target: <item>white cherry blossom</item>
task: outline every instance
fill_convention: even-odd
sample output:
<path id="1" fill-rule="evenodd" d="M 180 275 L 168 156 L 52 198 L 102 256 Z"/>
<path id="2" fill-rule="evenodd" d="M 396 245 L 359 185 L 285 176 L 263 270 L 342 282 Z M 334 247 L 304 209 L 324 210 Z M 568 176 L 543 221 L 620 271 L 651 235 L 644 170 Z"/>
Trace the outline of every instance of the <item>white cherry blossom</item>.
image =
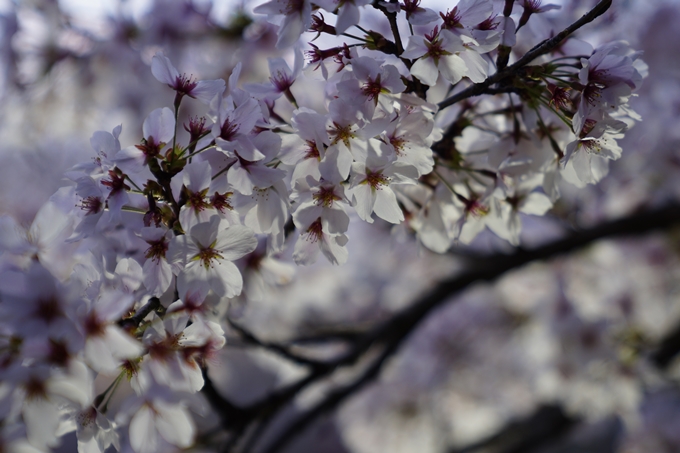
<path id="1" fill-rule="evenodd" d="M 233 297 L 240 294 L 243 283 L 241 274 L 237 267 L 231 262 L 253 251 L 257 245 L 257 241 L 251 229 L 240 225 L 229 226 L 217 216 L 212 216 L 209 222 L 200 223 L 192 228 L 188 234 L 176 236 L 170 243 L 167 255 L 169 264 L 180 263 L 183 269 L 178 275 L 178 290 L 183 294 L 197 292 L 204 298 L 210 290 L 223 297 Z"/>

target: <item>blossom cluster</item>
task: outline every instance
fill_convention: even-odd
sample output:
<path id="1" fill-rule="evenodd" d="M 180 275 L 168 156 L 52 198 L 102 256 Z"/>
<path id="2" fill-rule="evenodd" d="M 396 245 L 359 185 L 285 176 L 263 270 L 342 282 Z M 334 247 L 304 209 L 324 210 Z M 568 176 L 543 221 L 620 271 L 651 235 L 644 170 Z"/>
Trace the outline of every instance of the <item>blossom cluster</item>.
<path id="1" fill-rule="evenodd" d="M 627 104 L 646 74 L 645 64 L 622 41 L 594 49 L 584 42 L 567 41 L 558 57 L 546 54 L 512 72 L 506 82 L 480 96 L 449 105 L 446 99 L 504 69 L 518 31 L 535 15 L 555 8 L 537 1 L 462 0 L 451 10 L 437 13 L 412 0 L 396 3 L 272 0 L 254 9 L 280 25 L 277 47 L 293 46 L 305 30 L 357 40 L 324 50 L 311 43 L 306 68 L 302 48 L 295 46 L 293 67 L 283 58 L 269 59 L 269 81 L 240 85 L 241 66 L 235 67 L 228 80 L 200 80 L 179 71 L 161 51 L 152 58 L 150 70 L 155 78 L 174 92 L 173 104 L 151 111 L 143 122 L 140 142 L 124 147 L 120 141 L 122 127 L 94 133 L 90 141 L 96 157 L 67 171 L 71 184 L 55 194 L 26 229 L 8 216 L 0 217 L 2 348 L 0 398 L 2 446 L 11 451 L 45 451 L 58 444 L 61 435 L 76 429 L 80 452 L 102 452 L 111 446 L 141 453 L 193 446 L 196 430 L 191 413 L 202 411 L 194 395 L 203 388 L 205 367 L 225 342 L 220 316 L 231 299 L 243 294 L 254 299 L 263 284 L 288 281 L 291 267 L 281 259 L 288 250 L 297 265 L 314 264 L 320 252 L 334 265 L 347 262 L 350 222 L 382 222 L 413 235 L 426 247 L 441 254 L 457 243 L 470 243 L 485 227 L 512 244 L 520 243 L 521 214 L 544 215 L 558 199 L 562 179 L 580 186 L 598 181 L 606 174 L 608 161 L 622 156 L 617 141 L 638 117 Z M 360 26 L 362 7 L 375 6 L 389 18 L 403 18 L 411 33 L 405 48 L 396 34 L 393 41 Z M 324 101 L 313 103 L 299 93 L 301 83 L 320 82 Z M 180 122 L 183 102 L 200 101 L 206 113 Z M 319 9 L 338 17 L 334 25 L 327 24 Z M 364 35 L 358 38 L 346 32 L 354 26 Z M 121 400 L 112 397 L 126 391 L 129 395 Z M 513 19 L 513 6 L 522 12 Z"/>

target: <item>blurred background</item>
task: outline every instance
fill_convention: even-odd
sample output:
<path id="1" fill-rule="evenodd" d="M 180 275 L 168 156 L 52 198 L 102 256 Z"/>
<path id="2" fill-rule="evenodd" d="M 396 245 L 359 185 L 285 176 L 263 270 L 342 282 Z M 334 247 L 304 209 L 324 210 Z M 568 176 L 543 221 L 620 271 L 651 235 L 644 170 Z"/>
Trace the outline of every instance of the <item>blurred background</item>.
<path id="1" fill-rule="evenodd" d="M 287 452 L 370 453 L 487 452 L 680 453 L 680 361 L 675 359 L 680 335 L 680 231 L 671 230 L 639 238 L 601 241 L 572 255 L 518 269 L 494 284 L 478 284 L 444 304 L 411 334 L 377 379 L 352 395 L 335 412 L 320 417 L 287 447 Z M 275 56 L 276 27 L 251 12 L 259 2 L 164 0 L 130 1 L 0 1 L 0 211 L 28 224 L 42 204 L 67 181 L 62 177 L 65 170 L 94 156 L 88 141 L 93 132 L 123 125 L 122 146 L 139 142 L 142 121 L 152 109 L 172 104 L 172 91 L 154 79 L 149 68 L 152 56 L 161 49 L 181 71 L 203 79 L 227 78 L 238 61 L 244 65 L 241 81 L 262 82 L 268 79 L 267 57 Z M 334 354 L 343 347 L 342 342 L 312 340 L 364 331 L 417 299 L 438 280 L 464 268 L 472 254 L 508 248 L 487 230 L 468 247 L 443 255 L 433 254 L 386 224 L 352 222 L 349 263 L 335 268 L 322 261 L 309 268 L 296 268 L 291 283 L 267 289 L 261 295 L 231 302 L 230 314 L 262 340 L 284 342 L 299 339 L 299 347 L 314 355 Z M 562 199 L 545 218 L 523 218 L 526 241 L 551 237 L 565 225 L 578 229 L 679 199 L 680 195 L 680 1 L 616 0 L 605 16 L 578 32 L 578 37 L 595 44 L 624 39 L 642 52 L 650 73 L 632 106 L 642 117 L 621 144 L 625 152 L 600 184 L 581 188 L 565 185 Z M 264 349 L 247 345 L 231 330 L 221 357 L 211 368 L 211 376 L 221 395 L 243 406 L 304 375 L 304 369 Z M 301 393 L 262 436 L 270 436 L 292 415 L 319 400 L 328 386 L 350 380 L 352 369 Z M 590 0 L 557 1 L 563 8 L 546 16 L 552 27 L 559 30 L 597 3 Z M 368 14 L 361 23 L 378 31 L 389 27 Z M 454 5 L 423 1 L 423 6 L 444 10 Z M 73 451 L 73 439 L 66 440 L 62 451 Z M 183 110 L 184 119 L 203 111 Z M 206 427 L 216 415 L 206 414 Z"/>

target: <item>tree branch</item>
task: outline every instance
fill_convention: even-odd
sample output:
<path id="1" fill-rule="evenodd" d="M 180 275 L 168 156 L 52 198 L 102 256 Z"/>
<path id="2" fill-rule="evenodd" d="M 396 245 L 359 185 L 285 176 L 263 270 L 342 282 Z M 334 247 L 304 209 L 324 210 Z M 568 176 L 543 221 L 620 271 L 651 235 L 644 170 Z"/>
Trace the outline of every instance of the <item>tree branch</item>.
<path id="1" fill-rule="evenodd" d="M 136 312 L 134 316 L 120 320 L 118 325 L 124 329 L 136 329 L 146 316 L 153 311 L 155 311 L 161 307 L 160 299 L 156 297 L 152 297 L 145 305 L 139 308 Z"/>
<path id="2" fill-rule="evenodd" d="M 364 336 L 356 345 L 352 352 L 332 363 L 333 366 L 319 372 L 315 372 L 287 389 L 286 399 L 290 399 L 307 386 L 328 374 L 337 366 L 353 363 L 374 344 L 384 344 L 385 348 L 379 357 L 352 383 L 329 393 L 325 398 L 289 424 L 269 445 L 265 451 L 269 453 L 274 453 L 291 441 L 321 414 L 333 409 L 346 398 L 379 375 L 379 371 L 390 356 L 396 352 L 402 342 L 433 310 L 449 300 L 451 296 L 461 292 L 473 284 L 482 281 L 493 281 L 505 273 L 534 261 L 548 259 L 583 248 L 600 239 L 639 235 L 653 231 L 668 228 L 680 224 L 680 205 L 673 204 L 662 208 L 638 213 L 626 218 L 608 222 L 589 229 L 577 232 L 567 237 L 530 250 L 517 249 L 515 253 L 491 255 L 475 268 L 444 280 L 417 302 L 399 313 Z"/>
<path id="3" fill-rule="evenodd" d="M 313 368 L 323 368 L 327 365 L 323 362 L 304 357 L 291 352 L 289 348 L 280 344 L 260 340 L 250 332 L 231 319 L 227 317 L 228 322 L 241 336 L 246 342 L 263 348 L 271 351 L 295 363 L 302 365 L 309 366 Z"/>
<path id="4" fill-rule="evenodd" d="M 538 57 L 547 53 L 554 49 L 565 39 L 574 32 L 606 12 L 612 3 L 612 0 L 601 0 L 595 7 L 579 19 L 552 38 L 543 41 L 529 51 L 515 63 L 489 77 L 483 82 L 474 84 L 454 95 L 437 104 L 440 110 L 468 98 L 480 95 L 485 94 L 490 86 L 506 78 L 516 74 L 519 70 Z"/>

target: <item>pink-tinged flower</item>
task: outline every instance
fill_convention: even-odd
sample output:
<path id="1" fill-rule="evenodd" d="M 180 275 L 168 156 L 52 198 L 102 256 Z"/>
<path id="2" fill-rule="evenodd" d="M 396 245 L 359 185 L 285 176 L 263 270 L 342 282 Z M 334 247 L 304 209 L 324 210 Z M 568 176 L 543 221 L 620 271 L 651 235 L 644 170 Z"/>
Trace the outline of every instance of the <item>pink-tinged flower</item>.
<path id="1" fill-rule="evenodd" d="M 215 123 L 212 129 L 212 135 L 215 140 L 218 150 L 227 153 L 232 152 L 238 152 L 240 156 L 250 161 L 257 161 L 265 156 L 257 150 L 250 139 L 250 135 L 257 122 L 262 118 L 262 112 L 257 101 L 249 96 L 238 96 L 237 100 L 229 96 L 222 101 L 217 110 Z"/>
<path id="2" fill-rule="evenodd" d="M 308 265 L 313 264 L 316 260 L 320 250 L 331 263 L 336 265 L 346 263 L 348 256 L 348 252 L 346 246 L 348 240 L 347 236 L 343 234 L 333 235 L 324 231 L 321 218 L 318 218 L 305 228 L 301 230 L 301 234 L 296 243 L 293 255 L 294 262 L 299 265 Z"/>
<path id="3" fill-rule="evenodd" d="M 264 189 L 268 188 L 285 177 L 285 172 L 280 169 L 267 166 L 278 154 L 282 143 L 281 137 L 273 132 L 269 131 L 263 131 L 251 139 L 247 138 L 257 156 L 261 156 L 256 160 L 250 160 L 242 154 L 242 148 L 232 153 L 226 153 L 229 157 L 233 156 L 236 160 L 227 172 L 227 179 L 234 188 L 243 195 L 251 195 L 255 189 Z"/>
<path id="4" fill-rule="evenodd" d="M 132 305 L 134 301 L 131 295 L 122 293 L 118 291 L 105 291 L 88 312 L 82 315 L 80 321 L 80 328 L 86 339 L 84 350 L 84 355 L 90 366 L 96 371 L 108 374 L 116 374 L 125 360 L 137 358 L 143 353 L 143 349 L 138 342 L 115 324 Z"/>
<path id="5" fill-rule="evenodd" d="M 172 236 L 172 232 L 164 228 L 144 227 L 140 233 L 141 237 L 149 246 L 145 253 L 146 260 L 143 266 L 143 282 L 150 295 L 158 297 L 167 291 L 172 281 L 173 275 L 172 267 L 168 262 L 166 256 L 170 240 Z"/>
<path id="6" fill-rule="evenodd" d="M 185 166 L 181 174 L 183 184 L 181 190 L 180 200 L 186 200 L 180 211 L 179 220 L 184 231 L 188 231 L 195 225 L 202 222 L 207 222 L 212 216 L 218 213 L 210 204 L 210 196 L 212 180 L 212 169 L 210 163 L 206 161 L 195 161 Z M 179 182 L 179 178 L 175 179 Z"/>
<path id="7" fill-rule="evenodd" d="M 245 84 L 243 88 L 258 98 L 265 98 L 270 101 L 276 100 L 284 93 L 291 99 L 290 89 L 300 74 L 304 64 L 304 58 L 302 52 L 298 46 L 295 49 L 294 68 L 291 70 L 287 62 L 282 58 L 269 58 L 268 61 L 270 73 L 269 83 L 261 84 Z"/>
<path id="8" fill-rule="evenodd" d="M 76 180 L 81 177 L 83 173 L 90 175 L 105 173 L 114 168 L 114 164 L 111 159 L 120 151 L 121 147 L 119 137 L 123 127 L 120 125 L 113 129 L 112 133 L 105 131 L 95 131 L 89 141 L 96 154 L 92 161 L 75 165 L 65 175 L 71 179 Z"/>
<path id="9" fill-rule="evenodd" d="M 610 44 L 596 50 L 590 58 L 581 60 L 582 68 L 579 73 L 579 81 L 582 86 L 579 105 L 573 119 L 574 131 L 580 131 L 586 119 L 595 115 L 598 110 L 610 113 L 626 102 L 635 90 L 639 88 L 642 82 L 644 70 L 641 66 L 645 63 L 635 61 L 636 55 L 627 55 L 629 48 L 624 44 L 619 42 Z"/>
<path id="10" fill-rule="evenodd" d="M 421 0 L 405 0 L 400 6 L 400 9 L 406 13 L 406 18 L 411 25 L 425 25 L 437 20 L 439 17 L 436 12 L 428 8 L 420 7 Z"/>
<path id="11" fill-rule="evenodd" d="M 396 193 L 399 200 L 410 214 L 406 220 L 409 227 L 416 231 L 418 239 L 425 247 L 437 253 L 445 253 L 451 245 L 451 241 L 445 221 L 448 217 L 447 212 L 451 210 L 450 193 L 443 185 L 438 185 L 434 191 L 423 185 L 401 185 L 396 187 Z"/>
<path id="12" fill-rule="evenodd" d="M 548 210 L 552 208 L 553 204 L 549 197 L 543 193 L 535 190 L 541 183 L 540 179 L 536 178 L 530 178 L 523 181 L 516 177 L 513 186 L 513 192 L 501 200 L 499 199 L 493 200 L 497 205 L 496 211 L 501 214 L 498 216 L 491 216 L 487 225 L 490 230 L 500 237 L 515 245 L 520 245 L 520 235 L 522 228 L 522 220 L 519 213 L 539 216 L 543 216 Z"/>
<path id="13" fill-rule="evenodd" d="M 198 392 L 204 385 L 201 369 L 225 344 L 224 332 L 218 323 L 208 320 L 205 314 L 210 309 L 207 303 L 198 303 L 191 298 L 179 300 L 170 305 L 163 320 L 155 318 L 145 332 L 144 342 L 149 352 L 141 366 L 136 379 L 140 389 L 146 389 L 155 382 L 168 387 L 176 391 L 194 393 Z M 191 319 L 191 325 L 187 324 Z"/>
<path id="14" fill-rule="evenodd" d="M 497 204 L 491 199 L 491 194 L 488 188 L 486 193 L 480 194 L 470 191 L 466 195 L 456 194 L 454 196 L 455 205 L 450 205 L 453 209 L 448 212 L 455 220 L 446 224 L 450 227 L 450 235 L 454 240 L 468 245 L 490 222 L 497 222 L 500 215 Z"/>
<path id="15" fill-rule="evenodd" d="M 52 339 L 58 339 L 67 346 L 67 351 L 76 351 L 82 346 L 82 338 L 75 330 L 73 321 L 79 300 L 71 294 L 68 287 L 59 283 L 41 263 L 33 262 L 26 271 L 6 271 L 0 274 L 0 292 L 2 296 L 2 302 L 0 306 L 0 316 L 8 327 L 2 333 L 35 340 L 48 341 Z"/>
<path id="16" fill-rule="evenodd" d="M 237 225 L 226 227 L 226 223 L 217 216 L 213 216 L 209 222 L 201 223 L 193 227 L 188 234 L 178 236 L 172 239 L 170 243 L 167 256 L 170 263 L 178 263 L 184 266 L 178 277 L 178 289 L 181 294 L 196 293 L 200 294 L 199 298 L 204 298 L 210 290 L 222 297 L 233 297 L 241 293 L 242 287 L 242 277 L 239 270 L 232 262 L 253 251 L 257 245 L 257 240 L 251 230 L 245 226 Z"/>
<path id="17" fill-rule="evenodd" d="M 72 359 L 66 367 L 56 369 L 48 366 L 35 364 L 31 367 L 25 366 L 17 366 L 5 371 L 3 375 L 3 381 L 14 385 L 16 390 L 11 397 L 20 403 L 19 410 L 25 424 L 27 437 L 30 443 L 41 451 L 47 451 L 51 447 L 55 447 L 59 444 L 58 433 L 62 416 L 66 407 L 73 407 L 80 410 L 92 404 L 93 380 L 91 370 L 82 362 Z"/>
<path id="18" fill-rule="evenodd" d="M 128 147 L 123 149 L 117 153 L 113 160 L 126 174 L 137 174 L 143 171 L 149 161 L 156 158 L 169 142 L 171 142 L 175 133 L 175 120 L 173 112 L 168 107 L 163 107 L 152 111 L 143 123 L 143 134 L 144 138 L 141 144 Z"/>
<path id="19" fill-rule="evenodd" d="M 183 357 L 183 335 L 190 317 L 183 313 L 166 314 L 165 319 L 155 318 L 145 331 L 143 342 L 149 353 L 142 363 L 136 378 L 140 390 L 147 390 L 154 382 L 168 387 L 174 390 L 194 393 L 200 390 L 204 383 L 200 367 L 191 357 Z M 172 305 L 181 304 L 180 300 Z"/>
<path id="20" fill-rule="evenodd" d="M 294 44 L 300 37 L 311 25 L 311 18 L 312 6 L 310 0 L 272 0 L 254 8 L 254 12 L 258 14 L 267 14 L 270 21 L 279 24 L 278 39 L 275 47 L 280 49 L 288 47 Z M 280 18 L 281 14 L 284 16 L 282 22 Z"/>
<path id="21" fill-rule="evenodd" d="M 6 252 L 5 258 L 9 258 L 8 254 L 13 256 L 21 267 L 28 267 L 32 261 L 38 261 L 55 276 L 61 280 L 65 280 L 70 274 L 74 264 L 73 251 L 74 245 L 64 242 L 72 234 L 75 219 L 67 214 L 55 203 L 50 201 L 41 207 L 29 228 L 21 227 L 12 217 L 5 215 L 0 215 L 0 252 Z"/>
<path id="22" fill-rule="evenodd" d="M 178 395 L 167 388 L 154 382 L 142 395 L 132 397 L 125 401 L 116 417 L 116 422 L 120 425 L 125 425 L 129 423 L 129 444 L 136 453 L 155 453 L 161 451 L 171 451 L 172 447 L 187 448 L 194 442 L 195 426 L 186 404 L 180 399 Z"/>
<path id="23" fill-rule="evenodd" d="M 409 165 L 404 165 L 393 161 L 387 156 L 376 157 L 371 155 L 364 163 L 357 162 L 352 165 L 352 175 L 350 179 L 351 187 L 347 191 L 353 206 L 361 219 L 369 223 L 374 222 L 371 216 L 374 211 L 377 216 L 389 222 L 397 224 L 404 220 L 403 212 L 398 204 L 396 196 L 391 186 L 395 184 L 413 184 L 418 176 L 417 170 Z"/>
<path id="24" fill-rule="evenodd" d="M 411 36 L 407 47 L 401 57 L 416 60 L 410 70 L 411 74 L 425 84 L 431 86 L 435 85 L 440 72 L 445 79 L 454 85 L 467 74 L 468 69 L 464 61 L 458 54 L 466 49 L 460 37 L 447 30 L 439 30 L 436 26 L 431 34 L 427 34 L 423 37 L 415 35 Z"/>
<path id="25" fill-rule="evenodd" d="M 82 217 L 74 232 L 75 234 L 68 240 L 75 241 L 88 237 L 94 233 L 105 211 L 106 205 L 106 198 L 102 189 L 102 185 L 97 183 L 91 176 L 82 176 L 76 182 L 76 193 L 81 199 L 79 206 L 81 210 Z"/>
<path id="26" fill-rule="evenodd" d="M 223 79 L 213 80 L 206 80 L 196 81 L 192 77 L 185 74 L 180 75 L 176 68 L 172 64 L 169 59 L 160 52 L 153 57 L 151 65 L 152 73 L 157 80 L 168 85 L 177 92 L 177 97 L 180 98 L 185 95 L 197 99 L 206 104 L 210 104 L 211 100 L 217 96 L 221 96 L 225 89 L 225 83 Z"/>
<path id="27" fill-rule="evenodd" d="M 122 221 L 121 215 L 123 206 L 129 203 L 128 191 L 132 188 L 126 183 L 126 175 L 122 173 L 119 169 L 116 168 L 108 171 L 108 175 L 100 180 L 100 184 L 104 187 L 104 191 L 106 196 L 106 204 L 111 216 L 111 221 L 114 223 L 121 223 Z"/>
<path id="28" fill-rule="evenodd" d="M 329 105 L 329 119 L 327 123 L 327 132 L 330 140 L 330 144 L 326 151 L 319 168 L 322 175 L 331 175 L 338 172 L 343 179 L 347 179 L 353 161 L 365 161 L 367 154 L 367 140 L 381 133 L 389 122 L 385 117 L 369 123 L 359 118 L 360 114 L 357 109 L 343 100 L 338 98 L 331 101 Z"/>
<path id="29" fill-rule="evenodd" d="M 370 0 L 316 0 L 314 3 L 327 11 L 332 12 L 337 11 L 337 20 L 335 25 L 336 33 L 339 35 L 343 33 L 351 26 L 358 24 L 360 20 L 360 7 L 371 3 Z"/>
<path id="30" fill-rule="evenodd" d="M 489 62 L 480 54 L 487 52 L 493 48 L 481 46 L 479 44 L 475 39 L 464 35 L 461 36 L 465 50 L 465 51 L 459 53 L 459 55 L 464 62 L 467 69 L 465 76 L 475 83 L 481 83 L 488 77 L 489 67 Z"/>
<path id="31" fill-rule="evenodd" d="M 452 10 L 448 10 L 446 14 L 439 12 L 443 21 L 442 28 L 457 33 L 466 33 L 466 29 L 469 29 L 479 24 L 489 18 L 493 11 L 493 3 L 489 0 L 461 0 Z"/>
<path id="32" fill-rule="evenodd" d="M 578 177 L 583 183 L 590 184 L 597 182 L 600 178 L 596 176 L 593 170 L 594 163 L 592 161 L 593 156 L 614 160 L 621 158 L 622 150 L 615 140 L 623 138 L 623 132 L 627 125 L 604 114 L 600 113 L 598 119 L 587 119 L 578 137 L 567 145 L 562 163 L 566 166 L 570 161 Z"/>
<path id="33" fill-rule="evenodd" d="M 237 194 L 236 199 L 237 211 L 244 216 L 244 224 L 253 230 L 256 234 L 267 234 L 278 244 L 274 247 L 278 250 L 283 244 L 283 232 L 285 224 L 288 219 L 288 191 L 283 181 L 279 181 L 269 187 L 263 188 L 255 187 L 250 195 L 245 195 Z M 280 236 L 280 242 L 276 241 Z"/>
<path id="34" fill-rule="evenodd" d="M 323 231 L 333 234 L 342 234 L 347 232 L 350 220 L 346 210 L 349 206 L 339 176 L 334 179 L 317 181 L 309 176 L 304 180 L 299 180 L 296 184 L 293 196 L 297 207 L 292 217 L 296 227 L 302 231 L 308 228 L 319 218 Z"/>
<path id="35" fill-rule="evenodd" d="M 533 14 L 542 13 L 553 10 L 561 9 L 561 6 L 553 4 L 542 5 L 542 0 L 521 0 L 520 3 L 523 8 L 523 12 L 520 18 L 517 29 L 521 28 L 527 23 L 529 19 Z"/>
<path id="36" fill-rule="evenodd" d="M 403 108 L 401 112 L 393 114 L 394 119 L 390 122 L 385 131 L 380 137 L 380 151 L 382 155 L 394 157 L 399 163 L 415 167 L 419 176 L 430 173 L 434 165 L 433 153 L 431 147 L 432 141 L 431 134 L 434 124 L 433 120 L 420 111 L 407 111 Z"/>
<path id="37" fill-rule="evenodd" d="M 367 57 L 359 57 L 352 60 L 352 67 L 355 78 L 350 78 L 341 82 L 337 86 L 341 99 L 350 104 L 359 107 L 365 119 L 369 121 L 373 119 L 375 111 L 379 104 L 383 111 L 390 113 L 394 110 L 394 95 L 403 92 L 406 88 L 396 67 L 392 65 L 382 65 L 374 59 Z"/>
<path id="38" fill-rule="evenodd" d="M 326 128 L 326 117 L 308 109 L 302 108 L 296 112 L 291 122 L 295 128 L 295 134 L 285 134 L 282 140 L 282 148 L 279 158 L 284 164 L 294 166 L 292 177 L 293 182 L 311 176 L 317 180 L 321 177 L 318 165 L 325 155 L 325 151 L 330 142 Z"/>
<path id="39" fill-rule="evenodd" d="M 110 420 L 93 406 L 91 406 L 81 411 L 78 411 L 73 415 L 76 423 L 76 435 L 78 443 L 78 451 L 88 453 L 104 453 L 112 444 L 116 450 L 120 451 L 119 435 L 116 431 L 116 424 Z"/>

